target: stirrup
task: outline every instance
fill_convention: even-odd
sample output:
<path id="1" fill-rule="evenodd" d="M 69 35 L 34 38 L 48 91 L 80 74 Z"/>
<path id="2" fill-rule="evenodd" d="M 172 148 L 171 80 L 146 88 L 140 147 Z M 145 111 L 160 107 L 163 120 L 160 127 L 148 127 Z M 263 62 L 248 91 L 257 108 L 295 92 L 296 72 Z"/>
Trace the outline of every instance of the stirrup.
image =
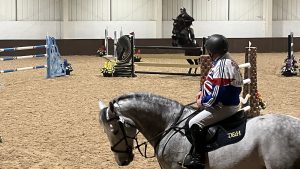
<path id="1" fill-rule="evenodd" d="M 179 164 L 183 167 L 181 168 L 196 169 L 204 169 L 205 167 L 205 163 L 203 163 L 203 161 L 201 159 L 201 155 L 198 156 L 200 157 L 195 157 L 191 154 L 186 154 L 182 162 L 179 162 Z M 187 159 L 188 155 L 189 157 L 188 162 Z"/>

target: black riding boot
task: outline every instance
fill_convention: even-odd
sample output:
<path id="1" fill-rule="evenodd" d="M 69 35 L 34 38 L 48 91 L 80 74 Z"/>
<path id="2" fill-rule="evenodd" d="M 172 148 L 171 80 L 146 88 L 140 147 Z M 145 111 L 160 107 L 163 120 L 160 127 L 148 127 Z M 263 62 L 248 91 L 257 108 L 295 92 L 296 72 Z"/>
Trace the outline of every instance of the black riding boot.
<path id="1" fill-rule="evenodd" d="M 189 159 L 187 159 L 184 165 L 186 167 L 189 169 L 204 169 L 205 165 L 205 136 L 203 131 L 201 131 L 201 129 L 199 125 L 195 124 L 190 128 L 192 138 L 193 150 L 190 156 L 189 155 Z"/>

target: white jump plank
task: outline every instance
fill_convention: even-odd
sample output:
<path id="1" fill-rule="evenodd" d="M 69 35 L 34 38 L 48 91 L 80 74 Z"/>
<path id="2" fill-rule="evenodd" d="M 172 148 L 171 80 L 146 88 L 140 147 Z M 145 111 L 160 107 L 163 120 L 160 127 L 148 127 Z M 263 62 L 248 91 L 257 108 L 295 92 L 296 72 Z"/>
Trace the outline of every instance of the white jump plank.
<path id="1" fill-rule="evenodd" d="M 182 64 L 172 64 L 156 63 L 147 63 L 139 62 L 135 62 L 135 65 L 140 66 L 156 67 L 171 67 L 186 68 L 200 68 L 200 65 L 196 65 Z"/>

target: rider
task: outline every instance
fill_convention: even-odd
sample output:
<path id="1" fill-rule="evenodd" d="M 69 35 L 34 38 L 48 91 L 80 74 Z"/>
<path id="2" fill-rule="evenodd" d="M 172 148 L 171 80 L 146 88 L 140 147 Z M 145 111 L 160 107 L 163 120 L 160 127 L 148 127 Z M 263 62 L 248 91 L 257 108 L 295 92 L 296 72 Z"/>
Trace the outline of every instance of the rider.
<path id="1" fill-rule="evenodd" d="M 232 58 L 228 52 L 228 41 L 223 35 L 215 34 L 210 36 L 206 42 L 205 46 L 213 62 L 213 67 L 210 69 L 203 86 L 201 86 L 200 92 L 196 96 L 197 104 L 199 108 L 204 108 L 203 110 L 189 121 L 189 126 L 191 133 L 192 139 L 192 143 L 194 148 L 192 154 L 188 157 L 190 157 L 186 164 L 190 168 L 199 168 L 204 167 L 203 162 L 205 158 L 204 156 L 205 150 L 205 138 L 204 127 L 214 124 L 229 117 L 236 113 L 239 109 L 239 105 L 240 101 L 239 98 L 242 88 L 243 83 L 243 79 L 241 73 L 237 64 Z"/>
<path id="2" fill-rule="evenodd" d="M 194 18 L 187 14 L 186 9 L 183 7 L 180 8 L 180 13 L 177 17 L 176 19 L 179 20 L 183 20 L 184 23 L 186 28 L 189 28 L 190 34 L 191 35 L 191 39 L 193 42 L 194 44 L 195 42 L 195 38 L 194 31 L 192 25 L 193 20 L 194 22 Z"/>

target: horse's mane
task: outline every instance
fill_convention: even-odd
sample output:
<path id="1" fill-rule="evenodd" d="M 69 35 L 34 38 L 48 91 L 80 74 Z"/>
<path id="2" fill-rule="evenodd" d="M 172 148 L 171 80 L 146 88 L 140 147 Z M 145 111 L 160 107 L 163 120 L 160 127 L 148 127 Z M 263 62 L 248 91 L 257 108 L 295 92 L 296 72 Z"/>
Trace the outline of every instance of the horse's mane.
<path id="1" fill-rule="evenodd" d="M 137 93 L 133 93 L 125 94 L 115 98 L 114 100 L 110 103 L 119 105 L 119 109 L 122 109 L 123 106 L 129 105 L 129 107 L 133 107 L 140 113 L 139 109 L 143 112 L 148 112 L 153 110 L 157 115 L 162 116 L 172 123 L 180 118 L 183 112 L 184 108 L 188 108 L 182 104 L 175 100 L 170 99 L 163 96 L 154 94 L 153 93 L 135 92 Z M 125 101 L 125 103 L 132 102 L 132 104 L 124 104 L 122 107 L 122 101 Z M 146 105 L 144 103 L 148 104 L 148 106 L 144 106 Z"/>
<path id="2" fill-rule="evenodd" d="M 154 101 L 152 102 L 158 101 L 155 103 L 162 104 L 174 104 L 178 105 L 183 106 L 182 104 L 175 100 L 170 99 L 163 96 L 154 94 L 152 93 L 141 92 L 137 92 L 135 93 L 131 93 L 122 95 L 113 99 L 112 102 L 113 103 L 118 103 L 120 101 L 128 99 L 134 99 L 142 101 Z"/>

